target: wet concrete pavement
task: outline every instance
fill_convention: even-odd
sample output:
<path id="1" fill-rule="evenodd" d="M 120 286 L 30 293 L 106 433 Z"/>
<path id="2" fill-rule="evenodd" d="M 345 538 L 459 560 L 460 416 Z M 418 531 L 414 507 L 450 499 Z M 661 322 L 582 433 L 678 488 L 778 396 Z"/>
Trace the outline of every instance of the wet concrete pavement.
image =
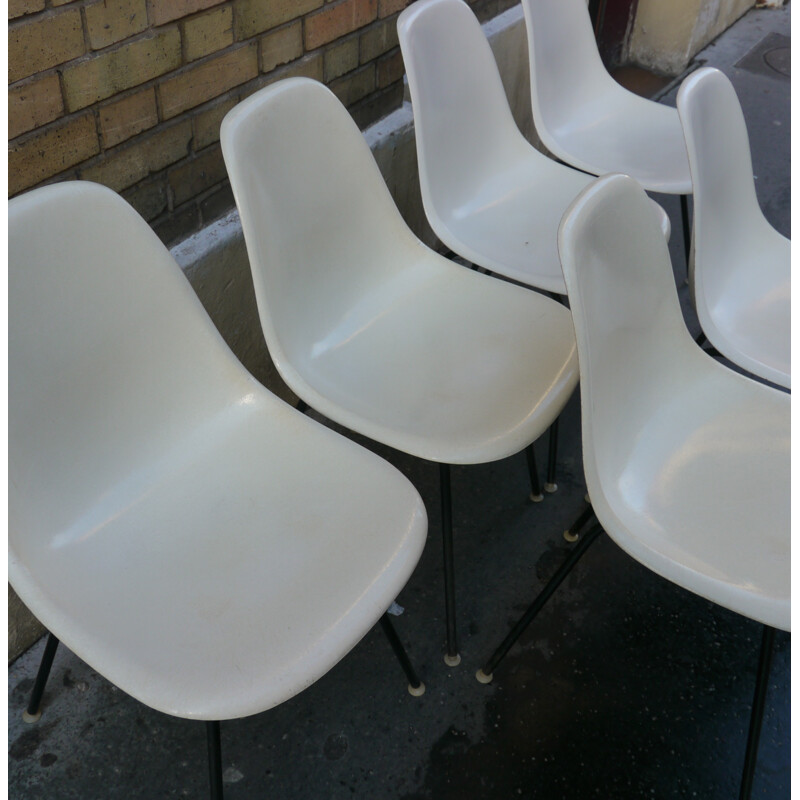
<path id="1" fill-rule="evenodd" d="M 461 666 L 451 669 L 442 662 L 444 632 L 437 467 L 369 444 L 399 467 L 418 487 L 429 511 L 430 535 L 420 564 L 398 600 L 405 610 L 394 622 L 428 688 L 423 698 L 410 697 L 396 660 L 378 628 L 372 631 L 340 664 L 305 692 L 269 712 L 221 725 L 226 798 L 438 800 L 532 798 L 700 798 L 714 800 L 737 796 L 756 669 L 761 626 L 675 587 L 634 562 L 604 536 L 597 541 L 495 673 L 493 684 L 480 686 L 473 675 L 572 547 L 560 535 L 583 508 L 585 487 L 581 468 L 579 398 L 573 397 L 562 419 L 557 492 L 536 505 L 530 502 L 523 454 L 490 465 L 452 468 Z M 62 646 L 57 654 L 40 723 L 25 726 L 20 717 L 44 646 L 41 641 L 9 669 L 9 797 L 30 800 L 207 797 L 204 725 L 154 712 L 117 690 Z M 697 58 L 724 70 L 733 79 L 748 121 L 759 197 L 771 223 L 789 233 L 789 79 L 734 65 L 770 32 L 789 36 L 789 9 L 751 11 Z M 779 800 L 790 796 L 790 636 L 778 634 L 753 797 Z M 689 329 L 698 330 L 687 296 L 677 197 L 658 196 L 673 220 L 672 255 Z M 545 439 L 535 446 L 540 466 L 546 463 Z M 674 88 L 663 100 L 674 105 Z"/>

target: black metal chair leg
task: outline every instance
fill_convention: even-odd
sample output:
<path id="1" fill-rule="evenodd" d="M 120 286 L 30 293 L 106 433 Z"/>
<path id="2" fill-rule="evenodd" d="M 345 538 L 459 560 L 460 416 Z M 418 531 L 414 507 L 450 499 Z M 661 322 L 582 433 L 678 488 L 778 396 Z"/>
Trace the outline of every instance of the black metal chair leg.
<path id="1" fill-rule="evenodd" d="M 37 722 L 41 716 L 41 702 L 57 648 L 59 644 L 59 639 L 50 633 L 47 640 L 42 658 L 27 707 L 23 714 L 23 720 L 28 723 Z"/>
<path id="2" fill-rule="evenodd" d="M 545 492 L 552 493 L 557 490 L 556 473 L 559 424 L 559 418 L 557 417 L 550 427 L 549 432 L 549 442 L 548 465 L 547 480 L 544 486 Z"/>
<path id="3" fill-rule="evenodd" d="M 745 759 L 739 796 L 740 800 L 749 800 L 751 792 L 758 752 L 758 748 L 765 707 L 766 696 L 772 659 L 775 634 L 775 628 L 765 625 L 763 630 L 754 697 L 749 728 Z"/>
<path id="4" fill-rule="evenodd" d="M 592 504 L 587 502 L 587 506 L 581 513 L 568 529 L 564 531 L 563 536 L 565 540 L 571 543 L 577 541 L 581 530 L 584 526 L 594 514 Z"/>
<path id="5" fill-rule="evenodd" d="M 210 796 L 211 800 L 223 800 L 223 788 L 222 771 L 220 725 L 219 721 L 206 721 L 206 727 L 208 750 L 209 777 L 210 783 Z"/>
<path id="6" fill-rule="evenodd" d="M 454 559 L 452 525 L 452 514 L 450 468 L 449 464 L 440 464 L 440 481 L 444 571 L 447 641 L 447 651 L 443 661 L 449 666 L 457 666 L 461 660 L 458 650 L 456 623 L 456 614 L 454 572 Z"/>
<path id="7" fill-rule="evenodd" d="M 682 224 L 687 274 L 688 278 L 691 243 L 691 229 L 689 217 L 688 202 L 688 195 L 680 195 Z"/>
<path id="8" fill-rule="evenodd" d="M 534 450 L 534 446 L 532 442 L 525 450 L 527 461 L 531 487 L 530 500 L 537 503 L 544 499 L 540 485 Z"/>
<path id="9" fill-rule="evenodd" d="M 304 414 L 308 411 L 309 407 L 307 403 L 301 399 L 298 399 L 298 405 L 294 408 Z"/>
<path id="10" fill-rule="evenodd" d="M 591 529 L 571 552 L 569 556 L 492 655 L 482 668 L 476 674 L 477 680 L 482 683 L 490 683 L 493 677 L 493 672 L 520 636 L 553 594 L 582 556 L 602 531 L 602 527 L 598 524 Z"/>
<path id="11" fill-rule="evenodd" d="M 423 695 L 425 691 L 425 685 L 419 678 L 399 638 L 387 612 L 381 617 L 380 622 L 382 628 L 408 680 L 408 690 L 410 694 L 416 697 Z"/>

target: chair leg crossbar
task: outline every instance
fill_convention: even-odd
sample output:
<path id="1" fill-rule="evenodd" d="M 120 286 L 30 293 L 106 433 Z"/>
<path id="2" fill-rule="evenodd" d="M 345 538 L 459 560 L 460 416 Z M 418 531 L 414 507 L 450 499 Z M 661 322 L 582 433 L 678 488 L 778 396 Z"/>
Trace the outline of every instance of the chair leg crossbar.
<path id="1" fill-rule="evenodd" d="M 488 683 L 492 680 L 493 672 L 520 636 L 544 606 L 548 600 L 594 541 L 604 531 L 598 523 L 581 540 L 552 578 L 482 668 L 476 674 L 477 680 L 482 683 Z"/>

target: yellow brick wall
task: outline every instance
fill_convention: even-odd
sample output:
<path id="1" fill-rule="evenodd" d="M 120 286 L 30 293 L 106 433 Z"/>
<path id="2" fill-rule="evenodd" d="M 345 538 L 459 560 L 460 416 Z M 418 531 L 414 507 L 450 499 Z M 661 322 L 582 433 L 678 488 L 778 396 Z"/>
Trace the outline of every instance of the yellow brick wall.
<path id="1" fill-rule="evenodd" d="M 403 68 L 397 40 L 396 17 L 411 0 L 9 0 L 9 196 L 49 182 L 71 179 L 97 180 L 121 193 L 145 217 L 166 243 L 177 241 L 234 206 L 219 147 L 219 126 L 226 112 L 247 95 L 279 78 L 302 75 L 326 82 L 363 127 L 401 105 Z M 516 0 L 476 0 L 471 4 L 483 20 L 513 5 Z"/>

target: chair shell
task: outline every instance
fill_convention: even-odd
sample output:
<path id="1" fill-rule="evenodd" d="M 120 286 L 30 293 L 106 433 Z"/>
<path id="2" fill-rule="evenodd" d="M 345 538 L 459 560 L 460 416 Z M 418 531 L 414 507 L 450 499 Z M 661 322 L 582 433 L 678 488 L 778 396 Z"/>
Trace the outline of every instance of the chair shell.
<path id="1" fill-rule="evenodd" d="M 9 579 L 23 601 L 58 638 L 108 680 L 150 707 L 181 717 L 214 721 L 261 712 L 300 692 L 339 661 L 377 621 L 406 582 L 425 544 L 426 514 L 419 495 L 400 473 L 381 459 L 289 408 L 249 375 L 227 347 L 168 251 L 131 207 L 111 190 L 88 182 L 66 182 L 33 191 L 9 202 Z"/>
<path id="2" fill-rule="evenodd" d="M 553 300 L 465 269 L 434 253 L 415 237 L 398 212 L 363 136 L 334 95 L 315 80 L 288 79 L 259 91 L 229 112 L 222 124 L 222 147 L 243 226 L 265 338 L 276 367 L 289 386 L 314 409 L 353 430 L 408 453 L 446 464 L 483 463 L 516 453 L 538 437 L 556 417 L 576 386 L 577 373 L 570 313 Z"/>
<path id="3" fill-rule="evenodd" d="M 675 109 L 638 96 L 619 85 L 607 72 L 599 54 L 584 0 L 522 0 L 528 37 L 533 117 L 537 132 L 547 148 L 564 162 L 592 174 L 625 173 L 635 178 L 646 190 L 685 195 L 693 191 L 680 122 Z"/>
<path id="4" fill-rule="evenodd" d="M 696 346 L 685 327 L 674 287 L 667 248 L 647 208 L 645 193 L 630 177 L 620 175 L 603 177 L 581 194 L 561 225 L 559 244 L 575 326 L 580 365 L 584 466 L 589 494 L 597 517 L 610 536 L 631 556 L 665 578 L 720 605 L 776 628 L 790 629 L 790 573 L 789 396 L 721 366 Z"/>
<path id="5" fill-rule="evenodd" d="M 593 178 L 556 162 L 534 148 L 521 134 L 512 116 L 494 56 L 475 15 L 463 0 L 418 0 L 398 17 L 398 32 L 412 98 L 421 190 L 426 216 L 440 240 L 459 255 L 495 272 L 542 290 L 564 294 L 566 290 L 557 250 L 557 229 L 565 209 Z M 662 209 L 652 203 L 668 238 L 670 221 Z"/>
<path id="6" fill-rule="evenodd" d="M 760 209 L 756 195 L 746 123 L 731 80 L 714 68 L 702 68 L 684 80 L 678 95 L 678 109 L 684 129 L 694 188 L 694 236 L 690 275 L 693 297 L 702 330 L 715 348 L 734 363 L 762 378 L 789 389 L 791 382 L 790 329 L 791 262 L 790 241 L 771 226 Z"/>

